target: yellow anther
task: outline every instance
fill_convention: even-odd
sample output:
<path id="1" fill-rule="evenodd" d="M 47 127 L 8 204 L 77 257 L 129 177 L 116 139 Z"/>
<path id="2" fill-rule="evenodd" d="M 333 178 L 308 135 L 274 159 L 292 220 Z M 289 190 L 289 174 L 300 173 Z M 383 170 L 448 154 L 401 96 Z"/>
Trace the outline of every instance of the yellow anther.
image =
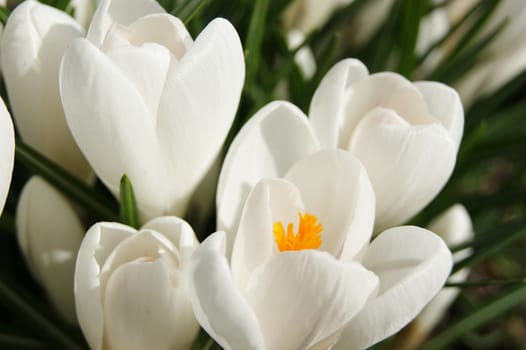
<path id="1" fill-rule="evenodd" d="M 321 233 L 323 229 L 316 216 L 307 213 L 303 214 L 301 212 L 298 214 L 299 218 L 299 226 L 297 234 L 294 233 L 293 228 L 294 224 L 290 222 L 287 226 L 287 232 L 285 233 L 283 225 L 281 222 L 275 222 L 273 226 L 273 231 L 276 243 L 280 252 L 281 251 L 311 249 L 316 249 L 320 247 L 322 242 L 321 237 Z"/>

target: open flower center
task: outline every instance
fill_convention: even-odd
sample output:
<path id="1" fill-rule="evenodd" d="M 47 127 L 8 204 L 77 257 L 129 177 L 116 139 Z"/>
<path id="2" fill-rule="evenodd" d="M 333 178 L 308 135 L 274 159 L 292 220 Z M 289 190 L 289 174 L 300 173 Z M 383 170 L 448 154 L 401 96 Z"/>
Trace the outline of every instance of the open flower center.
<path id="1" fill-rule="evenodd" d="M 303 214 L 298 212 L 299 222 L 298 232 L 294 234 L 294 224 L 290 222 L 287 226 L 287 230 L 286 234 L 282 223 L 278 221 L 273 224 L 273 232 L 279 251 L 299 250 L 308 249 L 316 249 L 320 247 L 322 242 L 321 237 L 321 233 L 323 229 L 322 225 L 318 222 L 318 218 L 314 215 L 307 213 Z"/>

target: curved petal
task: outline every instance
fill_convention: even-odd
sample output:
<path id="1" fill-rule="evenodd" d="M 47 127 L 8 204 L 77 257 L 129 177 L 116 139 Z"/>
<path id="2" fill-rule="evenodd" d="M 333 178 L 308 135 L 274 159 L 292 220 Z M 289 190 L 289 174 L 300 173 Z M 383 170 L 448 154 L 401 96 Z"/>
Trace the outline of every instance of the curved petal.
<path id="1" fill-rule="evenodd" d="M 348 325 L 344 331 L 335 349 L 364 349 L 393 334 L 399 330 L 415 317 L 441 288 L 449 275 L 452 265 L 452 259 L 450 251 L 442 240 L 431 232 L 421 228 L 412 226 L 404 226 L 390 229 L 379 235 L 371 244 L 363 260 L 363 266 L 377 274 L 380 279 L 380 290 L 378 296 L 370 301 L 362 310 Z"/>
<path id="2" fill-rule="evenodd" d="M 8 112 L 2 99 L 0 97 L 0 164 L 2 164 L 0 172 L 0 216 L 2 212 L 8 192 L 10 186 L 14 161 L 15 139 L 13 126 L 9 112 Z"/>
<path id="3" fill-rule="evenodd" d="M 1 56 L 3 71 L 16 124 L 23 140 L 43 154 L 82 179 L 89 180 L 92 176 L 91 168 L 77 146 L 68 128 L 62 107 L 59 92 L 59 68 L 61 59 L 67 46 L 76 38 L 84 36 L 84 32 L 78 23 L 65 13 L 36 1 L 25 1 L 17 7 L 10 16 L 3 35 Z"/>
<path id="4" fill-rule="evenodd" d="M 70 5 L 74 10 L 74 17 L 78 23 L 80 23 L 83 27 L 87 29 L 89 25 L 95 10 L 96 6 L 95 2 L 88 0 L 71 0 Z"/>
<path id="5" fill-rule="evenodd" d="M 245 74 L 244 57 L 239 37 L 232 24 L 223 19 L 214 19 L 200 34 L 191 48 L 177 64 L 170 66 L 159 107 L 159 114 L 156 129 L 160 142 L 168 155 L 167 160 L 175 170 L 170 181 L 177 184 L 182 200 L 187 200 L 212 165 L 220 150 L 230 128 L 237 109 Z"/>
<path id="6" fill-rule="evenodd" d="M 189 349 L 200 327 L 193 314 L 191 305 L 186 294 L 186 288 L 183 277 L 171 260 L 169 256 L 163 256 L 153 260 L 137 259 L 119 266 L 110 276 L 104 292 L 104 303 L 105 341 L 110 349 Z"/>
<path id="7" fill-rule="evenodd" d="M 327 253 L 314 250 L 304 250 L 299 252 L 282 252 L 260 267 L 251 277 L 246 295 L 249 303 L 253 307 L 265 339 L 267 349 L 306 349 L 332 336 L 339 331 L 359 312 L 376 289 L 378 284 L 378 279 L 374 274 L 355 262 L 342 263 Z"/>
<path id="8" fill-rule="evenodd" d="M 128 226 L 116 223 L 110 223 L 104 222 L 96 224 L 89 229 L 82 242 L 78 253 L 75 271 L 74 292 L 77 315 L 80 326 L 91 349 L 100 350 L 103 348 L 103 334 L 104 324 L 103 317 L 102 297 L 100 287 L 100 273 L 103 265 L 106 259 L 115 247 L 123 240 L 137 232 Z"/>
<path id="9" fill-rule="evenodd" d="M 163 13 L 166 11 L 154 0 L 103 0 L 98 6 L 93 16 L 87 35 L 87 39 L 97 46 L 101 46 L 108 31 L 112 25 L 118 24 L 127 26 L 139 18 L 150 14 L 159 13 Z"/>
<path id="10" fill-rule="evenodd" d="M 62 317 L 70 323 L 75 324 L 76 319 L 73 285 L 76 256 L 84 234 L 84 229 L 73 207 L 63 195 L 39 177 L 32 177 L 26 184 L 21 193 L 16 214 L 17 238 L 25 259 L 36 278 L 42 285 Z"/>
<path id="11" fill-rule="evenodd" d="M 371 110 L 362 120 L 353 133 L 349 149 L 361 160 L 367 171 L 374 188 L 376 199 L 376 214 L 375 231 L 378 232 L 387 227 L 402 223 L 420 210 L 437 194 L 447 181 L 453 169 L 456 158 L 456 148 L 446 129 L 440 123 L 412 125 L 391 110 L 378 107 Z"/>
<path id="12" fill-rule="evenodd" d="M 312 99 L 309 111 L 309 116 L 311 124 L 323 148 L 334 148 L 347 141 L 345 140 L 339 140 L 340 130 L 344 123 L 345 111 L 345 103 L 347 96 L 347 89 L 354 83 L 370 75 L 365 65 L 360 61 L 356 59 L 345 59 L 334 65 L 324 77 L 315 92 Z"/>
<path id="13" fill-rule="evenodd" d="M 218 228 L 227 232 L 236 232 L 244 202 L 249 192 L 257 182 L 266 177 L 276 177 L 283 176 L 292 164 L 319 149 L 318 143 L 304 114 L 295 106 L 290 103 L 282 101 L 276 101 L 268 104 L 262 108 L 245 124 L 232 143 L 225 158 L 219 178 L 217 194 L 217 212 Z"/>
<path id="14" fill-rule="evenodd" d="M 295 223 L 299 212 L 304 212 L 304 206 L 299 191 L 294 185 L 287 181 L 279 179 L 267 179 L 259 182 L 249 194 L 244 207 L 240 222 L 239 228 L 236 234 L 232 253 L 231 264 L 234 281 L 240 290 L 245 290 L 248 281 L 254 270 L 278 252 L 273 231 L 274 222 L 280 222 L 285 226 L 291 222 Z"/>
<path id="15" fill-rule="evenodd" d="M 153 230 L 160 233 L 170 240 L 172 243 L 178 250 L 180 254 L 180 261 L 183 266 L 190 258 L 194 250 L 199 244 L 194 231 L 190 225 L 184 220 L 177 217 L 169 216 L 165 217 L 161 217 L 151 220 L 141 227 L 142 230 L 146 229 Z"/>
<path id="16" fill-rule="evenodd" d="M 368 245 L 371 237 L 374 223 L 375 199 L 373 189 L 366 172 L 360 161 L 349 152 L 341 150 L 322 150 L 298 162 L 290 169 L 285 178 L 295 184 L 301 193 L 304 202 L 308 212 L 317 216 L 323 226 L 321 251 L 326 251 L 343 260 L 351 260 Z"/>
<path id="17" fill-rule="evenodd" d="M 424 81 L 414 83 L 417 89 L 421 92 L 425 99 L 430 112 L 446 129 L 458 149 L 462 138 L 464 123 L 464 113 L 462 104 L 459 95 L 455 90 L 444 84 L 438 82 Z"/>
<path id="18" fill-rule="evenodd" d="M 228 350 L 239 349 L 255 349 L 262 350 L 266 348 L 256 317 L 244 298 L 233 283 L 227 260 L 224 255 L 226 245 L 224 232 L 216 232 L 206 239 L 195 252 L 192 258 L 190 272 L 190 296 L 195 315 L 202 327 L 224 348 Z"/>
<path id="19" fill-rule="evenodd" d="M 120 178 L 125 172 L 133 184 L 141 214 L 147 217 L 158 215 L 170 211 L 177 192 L 176 186 L 177 181 L 173 178 L 160 149 L 156 134 L 154 118 L 149 112 L 142 97 L 122 72 L 109 58 L 85 39 L 76 39 L 65 54 L 62 63 L 60 75 L 61 96 L 68 124 L 78 144 L 98 175 L 114 194 L 118 195 Z"/>
<path id="20" fill-rule="evenodd" d="M 194 42 L 184 24 L 179 18 L 164 13 L 147 15 L 140 18 L 126 28 L 131 34 L 130 41 L 135 45 L 140 45 L 146 43 L 156 43 L 169 49 L 176 59 L 180 60 L 183 56 L 192 46 Z"/>
<path id="21" fill-rule="evenodd" d="M 469 242 L 474 236 L 474 231 L 470 216 L 465 207 L 460 204 L 455 204 L 442 213 L 431 221 L 428 226 L 428 229 L 441 237 L 449 247 L 452 247 Z"/>

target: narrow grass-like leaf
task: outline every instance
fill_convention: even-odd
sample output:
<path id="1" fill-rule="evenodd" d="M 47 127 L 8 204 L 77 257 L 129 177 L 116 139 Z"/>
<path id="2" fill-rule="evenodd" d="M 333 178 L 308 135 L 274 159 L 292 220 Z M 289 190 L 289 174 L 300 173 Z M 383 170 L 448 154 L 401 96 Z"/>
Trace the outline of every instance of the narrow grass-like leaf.
<path id="1" fill-rule="evenodd" d="M 261 48 L 266 28 L 266 22 L 268 10 L 269 0 L 255 0 L 252 12 L 245 44 L 245 56 L 247 69 L 246 80 L 246 86 L 250 89 L 253 84 L 254 84 L 255 78 L 259 68 L 259 62 L 261 58 Z"/>
<path id="2" fill-rule="evenodd" d="M 428 80 L 436 80 L 451 84 L 452 84 L 462 77 L 476 63 L 478 58 L 489 44 L 493 41 L 504 27 L 505 23 L 502 24 L 486 35 L 476 43 L 472 45 L 460 55 L 456 55 L 448 60 L 444 59 L 442 64 L 437 67 L 434 72 L 429 75 Z"/>
<path id="3" fill-rule="evenodd" d="M 0 348 L 3 349 L 45 349 L 45 346 L 40 341 L 27 337 L 14 334 L 9 334 L 5 332 L 0 332 Z"/>
<path id="4" fill-rule="evenodd" d="M 464 16 L 460 18 L 457 22 L 453 24 L 445 35 L 439 40 L 430 46 L 425 53 L 421 55 L 418 59 L 419 64 L 423 62 L 429 55 L 430 53 L 438 47 L 444 44 L 444 42 L 452 37 L 452 36 L 457 34 L 461 28 L 464 29 L 464 26 L 467 26 L 469 21 L 478 14 L 479 9 L 482 4 L 482 0 L 474 3 Z M 448 60 L 453 57 L 448 55 Z M 446 63 L 446 58 L 441 61 Z M 451 52 L 452 56 L 453 55 L 457 53 Z"/>
<path id="5" fill-rule="evenodd" d="M 212 345 L 213 341 L 206 331 L 202 328 L 201 328 L 199 332 L 192 345 L 191 350 L 202 350 L 207 349 Z"/>
<path id="6" fill-rule="evenodd" d="M 15 150 L 15 158 L 36 174 L 41 176 L 75 202 L 98 216 L 102 220 L 108 220 L 112 221 L 118 219 L 118 207 L 114 201 L 109 201 L 108 198 L 97 193 L 90 187 L 74 176 L 33 149 L 28 145 L 17 139 Z"/>
<path id="7" fill-rule="evenodd" d="M 402 31 L 400 36 L 402 41 L 400 47 L 400 56 L 398 68 L 399 73 L 409 78 L 413 70 L 415 61 L 415 48 L 418 36 L 421 21 L 425 8 L 426 2 L 419 0 L 408 0 L 403 2 L 401 11 L 402 13 Z"/>
<path id="8" fill-rule="evenodd" d="M 482 280 L 478 281 L 456 282 L 458 283 L 451 282 L 445 283 L 445 287 L 471 288 L 477 288 L 489 286 L 508 285 L 526 284 L 526 278 L 518 279 L 494 280 Z"/>
<path id="9" fill-rule="evenodd" d="M 370 41 L 373 45 L 372 49 L 368 49 L 372 52 L 372 58 L 369 67 L 371 73 L 386 70 L 388 62 L 396 42 L 397 31 L 396 30 L 399 25 L 400 16 L 400 12 L 403 1 L 399 0 L 394 3 L 390 11 L 390 14 L 385 21 L 380 29 Z"/>
<path id="10" fill-rule="evenodd" d="M 206 4 L 207 4 L 208 0 L 186 0 L 178 7 L 171 13 L 177 17 L 187 25 L 192 19 L 195 16 L 201 11 L 202 11 Z"/>
<path id="11" fill-rule="evenodd" d="M 496 254 L 520 238 L 526 236 L 526 224 L 522 219 L 520 222 L 515 224 L 508 230 L 501 230 L 504 232 L 499 232 L 496 239 L 489 241 L 478 249 L 476 249 L 474 253 L 458 262 L 454 265 L 452 273 L 456 272 L 467 266 L 471 266 L 483 260 Z"/>
<path id="12" fill-rule="evenodd" d="M 0 20 L 1 24 L 5 26 L 6 23 L 8 19 L 10 13 L 8 9 L 6 7 L 2 6 L 0 6 Z"/>
<path id="13" fill-rule="evenodd" d="M 120 210 L 121 220 L 126 224 L 137 229 L 141 228 L 140 227 L 140 223 L 136 201 L 132 185 L 129 179 L 125 173 L 121 178 L 120 183 Z"/>
<path id="14" fill-rule="evenodd" d="M 15 225 L 15 220 L 14 216 L 10 213 L 4 210 L 1 216 L 0 217 L 0 233 L 6 233 L 13 234 L 13 236 L 16 232 Z"/>
<path id="15" fill-rule="evenodd" d="M 447 328 L 441 333 L 431 339 L 420 348 L 420 350 L 432 350 L 447 349 L 448 345 L 463 335 L 468 331 L 472 330 L 497 317 L 503 313 L 515 307 L 526 300 L 526 285 L 522 284 L 520 286 L 512 288 L 506 292 L 500 295 L 486 305 L 471 313 L 462 319 Z"/>
<path id="16" fill-rule="evenodd" d="M 30 325 L 45 333 L 49 339 L 54 345 L 64 349 L 79 350 L 84 348 L 73 340 L 57 326 L 47 320 L 45 316 L 43 315 L 23 299 L 19 295 L 11 286 L 2 279 L 0 279 L 0 298 L 2 306 L 8 308 L 18 315 L 24 317 Z"/>
<path id="17" fill-rule="evenodd" d="M 498 35 L 508 22 L 504 21 L 476 42 L 470 45 L 482 27 L 487 21 L 492 13 L 495 9 L 498 2 L 492 2 L 492 5 L 484 9 L 485 12 L 479 17 L 457 44 L 441 61 L 441 62 L 429 76 L 427 80 L 439 80 L 451 84 L 464 75 L 476 62 L 478 58 L 486 48 L 490 44 L 495 40 Z"/>

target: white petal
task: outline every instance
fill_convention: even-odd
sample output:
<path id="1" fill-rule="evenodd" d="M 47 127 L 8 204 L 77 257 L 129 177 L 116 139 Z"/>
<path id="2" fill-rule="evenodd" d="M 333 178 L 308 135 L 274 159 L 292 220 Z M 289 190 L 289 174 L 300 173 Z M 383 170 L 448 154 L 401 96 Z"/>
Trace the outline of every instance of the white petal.
<path id="1" fill-rule="evenodd" d="M 297 51 L 294 57 L 294 61 L 299 68 L 305 79 L 311 79 L 314 75 L 316 71 L 316 63 L 314 55 L 312 51 L 309 46 L 304 46 Z M 291 30 L 286 33 L 287 44 L 290 50 L 295 50 L 305 40 L 305 36 L 302 31 L 296 30 Z"/>
<path id="2" fill-rule="evenodd" d="M 378 107 L 373 109 L 367 114 L 356 128 L 351 140 L 349 149 L 360 159 L 367 170 L 376 195 L 376 216 L 375 231 L 380 231 L 385 228 L 402 223 L 420 210 L 437 194 L 447 181 L 454 167 L 456 156 L 456 148 L 446 129 L 440 123 L 411 125 L 392 110 Z"/>
<path id="3" fill-rule="evenodd" d="M 458 149 L 462 137 L 464 124 L 464 111 L 458 94 L 455 90 L 444 84 L 436 82 L 423 81 L 421 82 L 416 82 L 413 84 L 417 87 L 424 97 L 430 112 L 446 129 Z"/>
<path id="4" fill-rule="evenodd" d="M 366 172 L 360 161 L 349 152 L 341 150 L 322 150 L 296 163 L 289 171 L 285 177 L 298 187 L 308 212 L 317 216 L 323 227 L 321 250 L 325 251 L 344 260 L 352 259 L 367 246 L 371 237 L 374 223 L 375 199 L 373 190 Z"/>
<path id="5" fill-rule="evenodd" d="M 345 104 L 347 96 L 347 90 L 356 82 L 368 76 L 368 71 L 364 64 L 356 59 L 345 59 L 334 65 L 324 77 L 315 92 L 310 105 L 309 115 L 312 126 L 322 146 L 326 148 L 334 148 L 346 142 L 346 140 L 339 140 L 340 130 L 344 123 L 345 113 Z"/>
<path id="6" fill-rule="evenodd" d="M 374 274 L 355 262 L 346 263 L 339 261 L 329 254 L 313 250 L 305 250 L 298 252 L 284 252 L 277 255 L 267 263 L 263 265 L 252 275 L 247 292 L 247 299 L 254 309 L 264 336 L 267 349 L 305 349 L 335 335 L 359 312 L 377 287 L 378 279 Z"/>
<path id="7" fill-rule="evenodd" d="M 74 17 L 84 28 L 88 28 L 89 24 L 94 13 L 96 6 L 95 2 L 91 0 L 71 0 L 70 5 L 74 10 Z"/>
<path id="8" fill-rule="evenodd" d="M 319 149 L 318 143 L 309 125 L 306 116 L 295 106 L 285 101 L 276 101 L 268 104 L 259 110 L 244 126 L 233 141 L 225 158 L 219 179 L 217 195 L 217 211 L 218 228 L 227 232 L 236 232 L 244 202 L 252 187 L 262 178 L 283 176 L 292 164 Z"/>
<path id="9" fill-rule="evenodd" d="M 140 46 L 124 46 L 107 51 L 108 56 L 126 77 L 140 95 L 145 104 L 148 109 L 148 116 L 154 120 L 157 115 L 159 103 L 168 70 L 172 60 L 170 51 L 166 47 L 153 43 L 147 43 Z"/>
<path id="10" fill-rule="evenodd" d="M 73 288 L 75 264 L 77 255 L 84 233 L 84 229 L 73 207 L 63 195 L 39 177 L 32 177 L 25 185 L 20 197 L 16 214 L 17 238 L 25 259 L 36 278 L 44 287 L 52 302 L 63 318 L 72 324 L 76 324 L 76 317 Z"/>
<path id="11" fill-rule="evenodd" d="M 416 349 L 444 316 L 448 309 L 454 301 L 459 293 L 461 289 L 453 287 L 448 287 L 442 289 L 430 302 L 410 325 L 410 332 L 406 332 L 402 338 L 404 348 Z M 465 243 L 472 239 L 474 234 L 470 216 L 462 204 L 456 204 L 448 209 L 437 217 L 429 224 L 428 228 L 442 238 L 448 246 L 453 247 L 453 246 Z M 455 273 L 449 277 L 448 281 L 457 283 L 465 281 L 469 274 L 469 269 L 465 268 Z M 469 255 L 472 249 L 464 249 L 453 254 L 453 260 L 456 262 Z"/>
<path id="12" fill-rule="evenodd" d="M 245 73 L 243 53 L 239 37 L 232 25 L 224 19 L 215 19 L 200 34 L 191 48 L 177 64 L 170 67 L 159 107 L 157 130 L 159 140 L 168 155 L 173 155 L 167 159 L 174 169 L 171 180 L 178 187 L 180 200 L 187 200 L 212 165 L 218 154 L 230 128 L 237 109 Z"/>
<path id="13" fill-rule="evenodd" d="M 128 226 L 116 223 L 98 223 L 91 227 L 86 234 L 82 242 L 78 253 L 75 272 L 75 280 L 74 284 L 75 300 L 78 320 L 85 337 L 91 349 L 97 350 L 101 350 L 103 346 L 103 331 L 104 325 L 103 316 L 102 297 L 100 289 L 100 273 L 105 260 L 115 247 L 123 240 L 133 235 L 136 231 Z"/>
<path id="14" fill-rule="evenodd" d="M 161 258 L 151 260 L 137 259 L 119 266 L 111 275 L 107 283 L 104 295 L 105 339 L 108 348 L 115 349 L 189 349 L 199 329 L 199 325 L 194 318 L 190 302 L 187 298 L 183 278 L 180 273 L 170 262 L 170 257 Z"/>
<path id="15" fill-rule="evenodd" d="M 0 97 L 0 163 L 2 166 L 0 169 L 0 216 L 2 212 L 8 192 L 10 186 L 14 162 L 15 140 L 13 126 L 9 112 L 8 112 L 2 99 Z"/>
<path id="16" fill-rule="evenodd" d="M 68 128 L 64 115 L 59 94 L 59 68 L 61 59 L 68 44 L 76 38 L 84 35 L 84 31 L 76 21 L 63 12 L 35 1 L 25 1 L 17 7 L 10 16 L 3 35 L 1 56 L 3 71 L 11 105 L 13 109 L 16 124 L 23 140 L 49 158 L 79 177 L 87 180 L 91 178 L 92 172 L 89 165 L 76 144 Z"/>
<path id="17" fill-rule="evenodd" d="M 77 39 L 66 52 L 61 67 L 61 96 L 67 120 L 75 139 L 93 167 L 96 173 L 116 196 L 119 191 L 119 184 L 121 176 L 126 173 L 132 182 L 140 211 L 145 217 L 159 215 L 170 210 L 177 193 L 177 180 L 171 177 L 171 172 L 157 140 L 154 117 L 149 112 L 143 98 L 117 66 L 104 54 L 85 39 Z"/>
<path id="18" fill-rule="evenodd" d="M 278 252 L 273 231 L 273 224 L 280 221 L 286 229 L 287 225 L 292 222 L 298 229 L 298 213 L 303 213 L 305 209 L 300 193 L 294 185 L 287 181 L 279 179 L 267 179 L 259 182 L 249 194 L 245 204 L 236 236 L 231 261 L 233 278 L 239 289 L 244 290 L 253 270 L 270 259 L 274 254 Z"/>
<path id="19" fill-rule="evenodd" d="M 421 228 L 410 226 L 391 228 L 379 235 L 371 244 L 365 255 L 363 262 L 364 266 L 378 275 L 380 279 L 380 290 L 378 296 L 370 301 L 345 329 L 335 349 L 364 349 L 389 336 L 398 331 L 416 316 L 440 289 L 446 280 L 452 267 L 452 260 L 450 251 L 442 240 L 431 232 Z"/>
<path id="20" fill-rule="evenodd" d="M 173 216 L 171 217 L 161 217 L 151 220 L 144 225 L 141 229 L 149 229 L 160 233 L 170 240 L 172 243 L 178 250 L 181 256 L 181 264 L 186 263 L 190 258 L 194 250 L 199 244 L 194 231 L 188 223 L 182 219 Z"/>
<path id="21" fill-rule="evenodd" d="M 217 232 L 207 238 L 195 252 L 193 256 L 190 277 L 190 296 L 195 315 L 202 327 L 226 350 L 247 349 L 255 349 L 262 350 L 266 348 L 257 320 L 251 308 L 233 283 L 227 260 L 224 255 L 226 242 L 224 232 Z"/>
<path id="22" fill-rule="evenodd" d="M 473 228 L 470 216 L 465 207 L 460 204 L 455 204 L 442 213 L 431 221 L 428 226 L 428 229 L 440 236 L 450 248 L 470 241 L 474 236 Z"/>
<path id="23" fill-rule="evenodd" d="M 150 14 L 159 13 L 163 13 L 166 11 L 154 0 L 103 0 L 98 6 L 92 19 L 87 35 L 88 40 L 98 46 L 101 45 L 108 31 L 112 25 L 119 24 L 127 26 L 139 18 Z"/>

